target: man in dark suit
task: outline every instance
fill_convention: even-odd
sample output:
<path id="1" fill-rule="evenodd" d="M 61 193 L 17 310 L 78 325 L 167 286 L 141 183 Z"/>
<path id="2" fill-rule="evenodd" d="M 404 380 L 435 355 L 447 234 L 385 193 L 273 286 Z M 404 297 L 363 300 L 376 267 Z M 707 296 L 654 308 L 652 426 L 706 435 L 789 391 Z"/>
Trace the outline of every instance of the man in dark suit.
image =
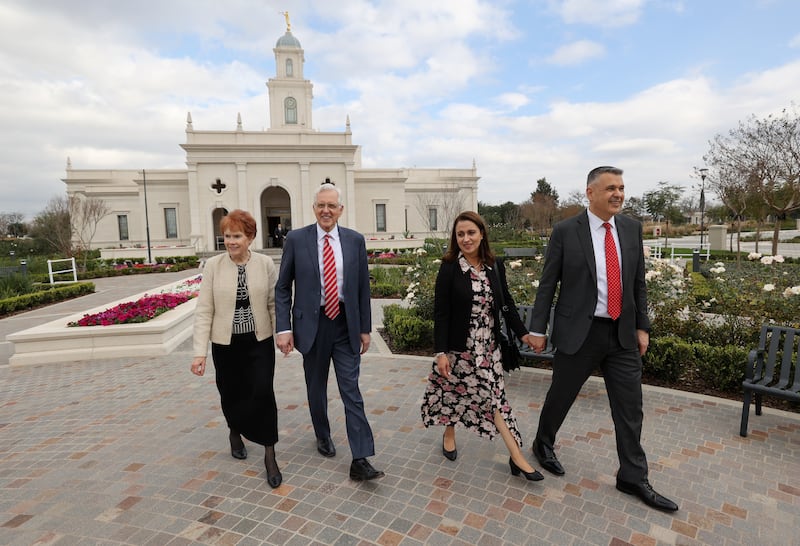
<path id="1" fill-rule="evenodd" d="M 384 473 L 373 468 L 366 458 L 374 455 L 374 438 L 365 413 L 363 399 L 358 385 L 361 354 L 365 353 L 370 346 L 371 316 L 369 273 L 364 236 L 336 224 L 343 211 L 339 189 L 334 185 L 325 183 L 314 194 L 313 209 L 318 222 L 302 228 L 290 231 L 286 237 L 276 287 L 276 345 L 286 356 L 296 347 L 302 354 L 310 413 L 317 440 L 317 449 L 323 456 L 332 457 L 336 454 L 327 413 L 327 388 L 330 365 L 332 359 L 341 398 L 344 404 L 347 434 L 353 459 L 350 469 L 350 478 L 356 480 L 369 480 L 382 477 Z"/>
<path id="2" fill-rule="evenodd" d="M 274 231 L 273 238 L 275 247 L 280 248 L 282 247 L 284 238 L 285 238 L 285 233 L 281 223 L 278 223 Z"/>
<path id="3" fill-rule="evenodd" d="M 540 352 L 545 348 L 545 332 L 556 290 L 560 283 L 555 310 L 552 340 L 557 349 L 553 365 L 552 383 L 545 400 L 532 450 L 542 467 L 558 476 L 566 473 L 554 453 L 555 437 L 582 386 L 596 367 L 602 369 L 615 429 L 617 450 L 620 463 L 616 486 L 619 491 L 637 496 L 649 506 L 666 511 L 678 510 L 678 505 L 654 491 L 648 480 L 648 464 L 640 441 L 642 425 L 641 357 L 648 349 L 650 324 L 647 311 L 642 228 L 640 222 L 619 214 L 624 203 L 624 187 L 621 169 L 604 166 L 593 169 L 587 177 L 588 210 L 555 225 L 548 243 L 545 262 L 533 309 L 534 350 Z"/>

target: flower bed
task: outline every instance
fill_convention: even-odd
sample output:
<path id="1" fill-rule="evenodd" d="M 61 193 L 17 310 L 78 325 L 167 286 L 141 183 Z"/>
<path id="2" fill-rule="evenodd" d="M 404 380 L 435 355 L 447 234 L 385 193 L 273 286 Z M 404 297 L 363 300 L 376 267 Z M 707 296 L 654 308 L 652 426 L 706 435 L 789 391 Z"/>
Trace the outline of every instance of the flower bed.
<path id="1" fill-rule="evenodd" d="M 199 275 L 161 293 L 152 295 L 146 294 L 137 300 L 122 303 L 98 313 L 87 314 L 77 321 L 68 322 L 67 326 L 71 327 L 82 326 L 106 326 L 114 324 L 129 324 L 146 322 L 184 303 L 197 296 L 198 292 L 196 286 L 202 281 Z"/>
<path id="2" fill-rule="evenodd" d="M 166 285 L 158 289 L 115 302 L 110 306 L 103 306 L 28 329 L 7 336 L 7 340 L 13 344 L 14 352 L 8 361 L 12 365 L 59 363 L 84 360 L 158 356 L 167 355 L 191 336 L 197 298 L 192 298 L 143 322 L 111 323 L 106 325 L 71 327 L 66 324 L 79 321 L 86 315 L 103 314 L 126 303 L 135 302 L 150 296 L 161 296 L 159 300 L 164 301 L 167 294 L 186 293 L 189 286 L 193 292 L 196 288 L 186 282 L 199 282 L 199 277 L 188 279 Z"/>

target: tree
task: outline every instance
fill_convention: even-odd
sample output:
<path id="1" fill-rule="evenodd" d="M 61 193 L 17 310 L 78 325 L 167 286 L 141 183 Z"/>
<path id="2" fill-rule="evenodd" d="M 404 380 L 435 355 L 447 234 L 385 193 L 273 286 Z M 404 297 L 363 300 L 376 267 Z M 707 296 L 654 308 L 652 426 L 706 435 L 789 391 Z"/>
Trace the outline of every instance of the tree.
<path id="1" fill-rule="evenodd" d="M 424 224 L 428 226 L 429 231 L 432 237 L 440 237 L 442 232 L 449 234 L 450 228 L 457 215 L 464 210 L 463 197 L 457 192 L 452 192 L 438 193 L 428 192 L 418 194 L 417 195 L 415 206 Z M 436 209 L 436 214 L 437 224 L 434 230 L 431 224 L 429 215 L 431 209 Z"/>
<path id="2" fill-rule="evenodd" d="M 5 212 L 0 214 L 0 237 L 13 236 L 19 236 L 12 234 L 12 226 L 23 223 L 24 219 L 24 214 L 17 212 Z"/>
<path id="3" fill-rule="evenodd" d="M 79 250 L 83 257 L 83 269 L 85 270 L 89 252 L 91 249 L 91 243 L 96 233 L 99 221 L 110 213 L 110 209 L 105 201 L 101 199 L 73 194 L 68 199 L 68 203 L 70 215 L 72 232 L 77 240 L 79 246 Z"/>
<path id="4" fill-rule="evenodd" d="M 72 231 L 70 221 L 70 214 L 69 199 L 65 195 L 51 198 L 44 210 L 37 214 L 33 220 L 30 232 L 31 236 L 45 243 L 48 251 L 66 257 L 72 257 Z"/>
<path id="5" fill-rule="evenodd" d="M 772 114 L 760 119 L 753 116 L 725 135 L 716 135 L 710 143 L 709 152 L 703 157 L 709 165 L 729 173 L 736 173 L 735 178 L 747 180 L 753 184 L 775 219 L 772 242 L 772 254 L 777 254 L 781 220 L 800 208 L 800 115 L 794 105 L 791 110 L 784 109 L 779 116 Z"/>
<path id="6" fill-rule="evenodd" d="M 622 213 L 641 221 L 643 221 L 648 211 L 643 198 L 635 197 L 630 197 L 625 199 L 622 211 Z"/>
<path id="7" fill-rule="evenodd" d="M 677 206 L 679 200 L 683 191 L 682 187 L 670 184 L 664 181 L 658 183 L 659 189 L 646 192 L 643 197 L 643 202 L 648 213 L 652 216 L 655 221 L 665 221 L 666 224 L 664 232 L 665 238 L 665 247 L 668 243 L 669 229 L 669 222 L 681 217 L 680 211 Z"/>
<path id="8" fill-rule="evenodd" d="M 522 209 L 523 216 L 529 220 L 533 228 L 543 234 L 548 233 L 557 217 L 559 195 L 546 180 L 546 178 L 542 178 L 537 181 L 537 187 L 536 191 L 532 193 L 529 201 L 523 204 Z"/>

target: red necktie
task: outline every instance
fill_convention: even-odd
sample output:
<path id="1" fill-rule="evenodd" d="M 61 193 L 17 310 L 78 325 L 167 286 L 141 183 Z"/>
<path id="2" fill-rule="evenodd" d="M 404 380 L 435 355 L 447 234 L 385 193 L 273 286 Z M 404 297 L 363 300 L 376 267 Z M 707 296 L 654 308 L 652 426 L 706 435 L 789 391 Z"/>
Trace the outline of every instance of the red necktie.
<path id="1" fill-rule="evenodd" d="M 330 241 L 331 235 L 325 235 L 323 247 L 323 283 L 325 298 L 325 306 L 324 313 L 328 318 L 333 319 L 337 317 L 339 313 L 339 303 L 337 281 L 336 266 L 334 254 Z"/>
<path id="2" fill-rule="evenodd" d="M 616 247 L 609 223 L 605 222 L 602 226 L 606 229 L 605 238 L 606 272 L 607 280 L 607 308 L 609 316 L 613 319 L 617 319 L 621 313 L 622 299 L 622 295 L 620 269 L 619 264 Z"/>

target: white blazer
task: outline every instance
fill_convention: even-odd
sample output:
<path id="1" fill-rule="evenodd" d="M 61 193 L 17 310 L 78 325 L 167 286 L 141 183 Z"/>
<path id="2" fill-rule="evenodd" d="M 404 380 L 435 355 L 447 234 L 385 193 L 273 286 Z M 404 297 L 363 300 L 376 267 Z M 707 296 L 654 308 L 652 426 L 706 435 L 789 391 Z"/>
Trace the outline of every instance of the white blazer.
<path id="1" fill-rule="evenodd" d="M 195 314 L 193 333 L 193 346 L 194 356 L 207 356 L 209 340 L 214 343 L 222 345 L 229 345 L 231 341 L 233 319 L 235 307 L 238 277 L 238 268 L 226 252 L 207 260 L 202 272 L 202 279 Z M 277 278 L 277 269 L 271 257 L 253 251 L 246 267 L 247 283 L 250 302 L 255 321 L 255 337 L 260 341 L 274 335 L 275 315 L 275 286 Z"/>

